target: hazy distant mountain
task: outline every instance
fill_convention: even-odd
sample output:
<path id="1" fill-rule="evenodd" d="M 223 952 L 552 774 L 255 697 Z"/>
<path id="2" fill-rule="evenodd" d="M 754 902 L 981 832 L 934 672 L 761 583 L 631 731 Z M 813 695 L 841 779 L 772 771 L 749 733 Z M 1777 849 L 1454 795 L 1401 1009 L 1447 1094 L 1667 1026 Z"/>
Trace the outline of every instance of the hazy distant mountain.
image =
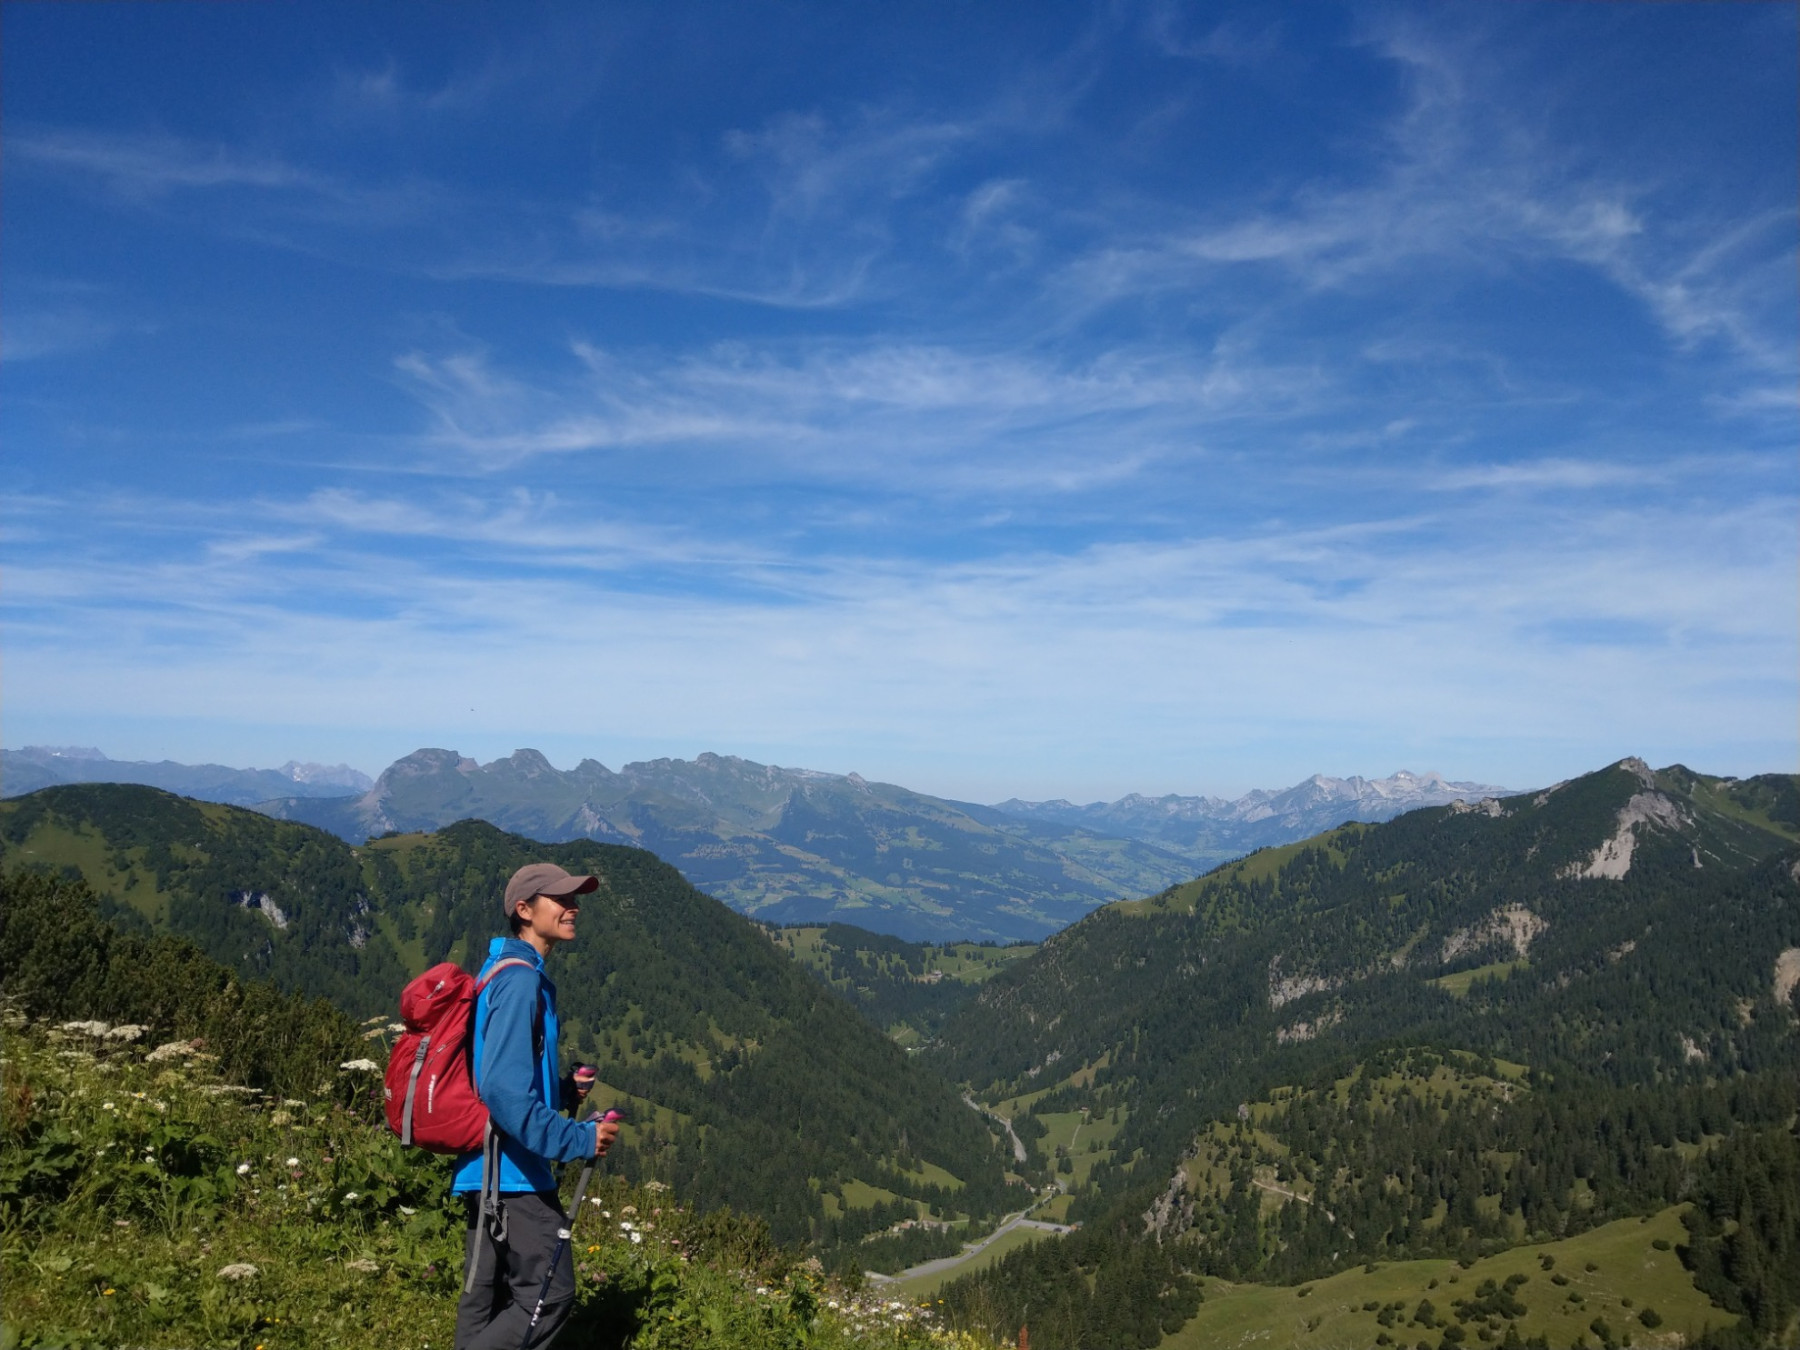
<path id="1" fill-rule="evenodd" d="M 644 846 L 680 869 L 690 882 L 745 913 L 770 921 L 838 921 L 909 939 L 983 938 L 1036 939 L 1055 931 L 1103 902 L 1157 890 L 1196 871 L 1187 857 L 1150 843 L 1116 838 L 1056 821 L 1035 822 L 847 775 L 771 766 L 714 754 L 629 764 L 616 772 L 591 759 L 564 773 L 529 748 L 483 766 L 448 749 L 422 749 L 392 764 L 362 796 L 328 799 L 289 796 L 260 804 L 265 813 L 321 826 L 355 843 L 391 831 L 428 831 L 471 817 L 548 843 L 584 838 Z"/>
<path id="2" fill-rule="evenodd" d="M 148 785 L 203 800 L 246 806 L 277 796 L 317 797 L 367 791 L 373 784 L 367 776 L 345 765 L 328 766 L 290 761 L 277 770 L 236 769 L 218 765 L 186 765 L 170 761 L 150 762 L 112 760 L 96 748 L 30 746 L 17 750 L 0 750 L 0 796 L 13 797 L 58 784 L 102 782 Z"/>
<path id="3" fill-rule="evenodd" d="M 422 749 L 392 764 L 375 782 L 351 769 L 290 762 L 277 771 L 115 761 L 90 748 L 29 747 L 0 757 L 4 796 L 69 782 L 139 783 L 322 827 L 355 844 L 391 831 L 431 831 L 471 817 L 546 843 L 586 838 L 641 845 L 678 867 L 689 881 L 744 913 L 775 922 L 841 922 L 912 940 L 1042 938 L 1109 900 L 1150 893 L 1264 845 L 1288 843 L 1349 820 L 1380 821 L 1415 807 L 1504 795 L 1505 789 L 1403 773 L 1382 780 L 1314 778 L 1282 792 L 1256 791 L 1240 799 L 1130 796 L 1108 805 L 1010 801 L 996 807 L 951 801 L 849 775 L 778 767 L 715 754 L 628 764 L 616 772 L 589 758 L 565 773 L 528 748 L 484 766 L 451 750 Z"/>
<path id="4" fill-rule="evenodd" d="M 1419 775 L 1402 769 L 1389 778 L 1371 780 L 1356 776 L 1344 779 L 1316 775 L 1284 791 L 1256 790 L 1240 798 L 1129 795 L 1114 802 L 1076 805 L 1065 800 L 1030 802 L 1012 799 L 993 808 L 1018 819 L 1061 824 L 1152 843 L 1204 863 L 1222 861 L 1261 847 L 1289 843 L 1349 821 L 1382 822 L 1416 808 L 1515 795 L 1511 789 L 1445 779 L 1434 771 Z"/>

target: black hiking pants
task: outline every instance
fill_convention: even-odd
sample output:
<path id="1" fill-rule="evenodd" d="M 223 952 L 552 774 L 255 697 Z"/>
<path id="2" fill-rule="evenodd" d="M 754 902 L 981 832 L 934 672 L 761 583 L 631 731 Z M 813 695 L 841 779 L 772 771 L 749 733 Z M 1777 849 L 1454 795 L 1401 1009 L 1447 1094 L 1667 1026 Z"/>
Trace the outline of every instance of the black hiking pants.
<path id="1" fill-rule="evenodd" d="M 526 1343 L 526 1331 L 565 1218 L 556 1192 L 504 1192 L 505 1241 L 497 1244 L 479 1223 L 478 1196 L 467 1196 L 469 1225 L 466 1235 L 465 1262 L 475 1261 L 474 1287 L 460 1297 L 453 1350 L 520 1350 Z M 542 1315 L 529 1343 L 533 1348 L 548 1346 L 573 1309 L 575 1288 L 573 1251 L 566 1251 L 549 1286 Z"/>

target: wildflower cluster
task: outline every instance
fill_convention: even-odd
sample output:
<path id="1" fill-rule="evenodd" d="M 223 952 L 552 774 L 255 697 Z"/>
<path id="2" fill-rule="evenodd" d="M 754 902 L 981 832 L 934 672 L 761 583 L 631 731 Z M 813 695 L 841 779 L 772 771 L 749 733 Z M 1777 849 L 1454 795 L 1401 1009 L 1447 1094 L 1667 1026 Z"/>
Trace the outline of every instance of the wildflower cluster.
<path id="1" fill-rule="evenodd" d="M 463 1219 L 442 1158 L 407 1149 L 344 1098 L 341 1083 L 326 1083 L 310 1098 L 274 1095 L 220 1081 L 203 1045 L 118 1035 L 107 1024 L 29 1025 L 13 1014 L 7 1026 L 0 1111 L 0 1276 L 8 1293 L 0 1342 L 223 1346 L 252 1350 L 449 1345 L 461 1272 Z M 728 1213 L 694 1214 L 656 1182 L 637 1188 L 605 1175 L 576 1222 L 574 1251 L 580 1299 L 567 1340 L 663 1350 L 700 1345 L 742 1350 L 981 1350 L 941 1330 L 924 1311 L 899 1301 L 850 1292 L 772 1241 L 762 1221 Z M 343 1076 L 369 1076 L 354 1065 Z"/>

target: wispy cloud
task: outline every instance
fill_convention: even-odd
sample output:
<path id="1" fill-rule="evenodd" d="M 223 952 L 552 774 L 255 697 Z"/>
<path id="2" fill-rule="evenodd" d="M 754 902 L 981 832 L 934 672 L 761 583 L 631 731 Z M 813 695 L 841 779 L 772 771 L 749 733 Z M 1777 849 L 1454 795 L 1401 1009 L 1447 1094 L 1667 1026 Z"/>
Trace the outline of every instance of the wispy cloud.
<path id="1" fill-rule="evenodd" d="M 501 708 L 521 675 L 510 654 L 556 644 L 562 658 L 528 677 L 543 725 L 600 739 L 626 722 L 670 737 L 853 744 L 899 753 L 880 728 L 920 716 L 988 758 L 1039 761 L 1042 726 L 1061 726 L 1058 755 L 1093 763 L 1109 736 L 1137 741 L 1160 720 L 1175 754 L 1196 750 L 1190 729 L 1273 717 L 1308 726 L 1349 717 L 1366 735 L 1409 745 L 1418 718 L 1575 736 L 1582 717 L 1601 717 L 1614 744 L 1643 745 L 1722 675 L 1768 681 L 1769 694 L 1709 704 L 1708 733 L 1754 740 L 1796 655 L 1791 635 L 1769 629 L 1766 614 L 1795 600 L 1792 580 L 1761 567 L 1766 551 L 1794 548 L 1792 514 L 1771 508 L 1668 520 L 1608 512 L 1541 522 L 1527 534 L 1468 530 L 1480 517 L 1093 547 L 1068 556 L 1023 554 L 927 567 L 843 554 L 788 571 L 779 588 L 696 592 L 598 584 L 582 559 L 563 559 L 554 531 L 524 571 L 503 511 L 481 524 L 467 565 L 423 564 L 406 551 L 366 551 L 381 536 L 466 529 L 467 517 L 433 518 L 399 502 L 315 498 L 285 515 L 310 515 L 329 535 L 300 565 L 276 551 L 220 548 L 153 568 L 48 555 L 14 570 L 14 691 L 47 708 L 95 695 L 127 652 L 147 709 L 174 713 L 200 695 L 249 712 L 243 689 L 291 701 L 291 716 L 325 721 L 459 717 L 466 702 Z M 708 653 L 724 650 L 757 679 L 718 684 Z M 74 606 L 78 627 L 43 626 L 39 606 Z M 1131 682 L 1117 682 L 1119 653 L 1130 653 Z"/>
<path id="2" fill-rule="evenodd" d="M 121 331 L 121 323 L 87 308 L 68 305 L 51 307 L 10 305 L 0 322 L 0 360 L 12 362 L 38 359 L 93 349 L 109 342 Z"/>
<path id="3" fill-rule="evenodd" d="M 1552 261 L 1587 267 L 1643 306 L 1674 344 L 1717 341 L 1755 375 L 1792 366 L 1791 315 L 1777 297 L 1790 294 L 1797 215 L 1790 205 L 1772 206 L 1747 218 L 1716 214 L 1700 203 L 1671 214 L 1667 185 L 1578 161 L 1503 93 L 1477 53 L 1439 30 L 1372 18 L 1367 41 L 1403 75 L 1409 93 L 1367 175 L 1347 182 L 1302 182 L 1281 203 L 1241 215 L 1226 206 L 1204 220 L 1159 231 L 1117 232 L 1068 265 L 1060 284 L 1072 303 L 1090 307 L 1173 289 L 1211 297 L 1229 310 L 1243 303 L 1215 284 L 1223 269 L 1255 267 L 1283 272 L 1298 294 L 1351 291 L 1363 296 L 1425 266 L 1450 277 L 1486 277 Z"/>
<path id="4" fill-rule="evenodd" d="M 498 12 L 441 33 L 264 53 L 257 117 L 226 84 L 106 106 L 9 93 L 6 351 L 8 709 L 47 719 L 140 704 L 147 716 L 243 719 L 499 737 L 660 738 L 659 753 L 708 745 L 913 780 L 907 758 L 1007 767 L 1022 792 L 1228 787 L 1220 768 L 1287 756 L 1240 787 L 1336 766 L 1383 772 L 1418 746 L 1459 774 L 1520 783 L 1679 739 L 1710 747 L 1790 747 L 1796 636 L 1791 164 L 1696 92 L 1591 74 L 1577 44 L 1495 10 L 1348 6 L 1317 30 L 1262 13 L 1150 4 L 1063 15 L 956 17 L 950 36 L 871 11 L 831 27 L 720 15 L 702 42 L 660 11 Z M 1575 11 L 1554 21 L 1669 53 L 1666 21 L 1741 40 L 1739 8 Z M 1717 150 L 1672 157 L 1635 128 L 1669 106 Z M 69 274 L 88 290 L 21 289 L 19 278 Z M 187 10 L 151 6 L 140 21 L 182 32 Z M 522 674 L 518 654 L 554 648 L 568 659 Z"/>
<path id="5" fill-rule="evenodd" d="M 362 181 L 304 166 L 276 152 L 263 152 L 164 134 L 99 132 L 61 127 L 28 125 L 7 134 L 7 154 L 28 171 L 52 173 L 103 192 L 128 205 L 162 208 L 222 192 L 246 195 L 263 203 L 262 209 L 316 224 L 383 230 L 429 222 L 446 205 L 442 189 L 415 176 L 385 181 Z M 261 231 L 269 243 L 282 241 L 249 219 L 203 216 L 212 227 L 226 231 Z"/>
<path id="6" fill-rule="evenodd" d="M 1162 442 L 1193 434 L 1197 425 L 1295 406 L 1317 390 L 1314 372 L 1245 366 L 1231 353 L 1110 352 L 1074 366 L 1024 352 L 880 342 L 844 343 L 724 344 L 675 359 L 619 353 L 578 341 L 570 348 L 574 366 L 553 381 L 531 380 L 497 369 L 488 353 L 467 348 L 446 354 L 406 353 L 396 367 L 432 418 L 431 444 L 467 455 L 473 465 L 497 469 L 531 458 L 668 445 L 725 447 L 776 474 L 799 468 L 837 478 L 891 479 L 926 461 L 946 465 L 955 476 L 1008 475 L 1021 485 L 1087 481 L 1123 456 L 1140 462 Z M 978 462 L 969 460 L 965 447 L 978 440 L 985 448 Z"/>

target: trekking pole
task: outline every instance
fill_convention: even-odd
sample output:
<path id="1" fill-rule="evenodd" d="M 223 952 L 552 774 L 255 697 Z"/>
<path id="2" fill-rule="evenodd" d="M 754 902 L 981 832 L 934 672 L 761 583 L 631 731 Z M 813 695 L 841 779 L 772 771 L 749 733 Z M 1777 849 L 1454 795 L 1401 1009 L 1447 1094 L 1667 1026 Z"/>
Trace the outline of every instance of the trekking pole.
<path id="1" fill-rule="evenodd" d="M 594 1169 L 594 1160 L 591 1156 L 580 1174 L 574 1199 L 565 1224 L 558 1229 L 558 1240 L 542 1283 L 520 1349 L 526 1350 L 539 1323 L 550 1287 L 565 1251 L 569 1248 L 575 1223 Z M 619 1107 L 611 1107 L 597 1117 L 602 1122 L 616 1122 L 624 1119 L 624 1113 Z"/>

